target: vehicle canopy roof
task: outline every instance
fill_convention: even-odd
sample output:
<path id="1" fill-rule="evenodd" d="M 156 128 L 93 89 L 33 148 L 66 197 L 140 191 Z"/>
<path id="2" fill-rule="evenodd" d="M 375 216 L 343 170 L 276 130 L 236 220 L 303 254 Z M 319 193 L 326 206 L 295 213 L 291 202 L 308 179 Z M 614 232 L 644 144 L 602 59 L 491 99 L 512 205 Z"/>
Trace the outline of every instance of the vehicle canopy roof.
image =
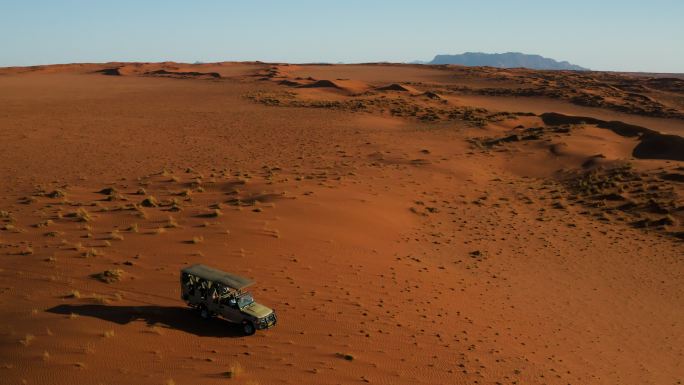
<path id="1" fill-rule="evenodd" d="M 221 284 L 237 290 L 242 290 L 252 285 L 256 282 L 247 278 L 224 272 L 202 264 L 196 264 L 180 270 L 181 272 L 193 275 L 209 281 L 217 282 Z"/>

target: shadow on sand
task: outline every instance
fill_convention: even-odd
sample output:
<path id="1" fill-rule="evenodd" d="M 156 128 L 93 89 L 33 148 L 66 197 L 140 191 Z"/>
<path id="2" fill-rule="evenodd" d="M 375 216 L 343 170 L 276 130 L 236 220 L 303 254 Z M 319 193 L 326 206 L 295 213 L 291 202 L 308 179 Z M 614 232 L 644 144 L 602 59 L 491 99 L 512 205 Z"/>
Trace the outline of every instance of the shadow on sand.
<path id="1" fill-rule="evenodd" d="M 95 304 L 69 305 L 64 304 L 45 310 L 50 313 L 66 315 L 75 314 L 82 316 L 93 317 L 123 325 L 136 321 L 143 321 L 150 326 L 154 325 L 177 330 L 203 337 L 242 337 L 241 327 L 219 318 L 213 318 L 209 320 L 202 320 L 194 309 L 179 307 L 149 306 L 112 306 Z"/>

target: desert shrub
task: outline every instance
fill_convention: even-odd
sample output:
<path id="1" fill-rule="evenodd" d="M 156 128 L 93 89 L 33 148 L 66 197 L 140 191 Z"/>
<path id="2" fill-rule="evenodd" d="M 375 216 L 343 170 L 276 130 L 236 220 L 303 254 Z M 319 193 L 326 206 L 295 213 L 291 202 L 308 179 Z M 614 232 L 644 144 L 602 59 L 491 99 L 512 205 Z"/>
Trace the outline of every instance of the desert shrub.
<path id="1" fill-rule="evenodd" d="M 105 283 L 112 283 L 120 281 L 124 275 L 124 271 L 120 269 L 109 269 L 111 270 L 106 270 L 102 272 L 91 275 L 91 277 Z"/>

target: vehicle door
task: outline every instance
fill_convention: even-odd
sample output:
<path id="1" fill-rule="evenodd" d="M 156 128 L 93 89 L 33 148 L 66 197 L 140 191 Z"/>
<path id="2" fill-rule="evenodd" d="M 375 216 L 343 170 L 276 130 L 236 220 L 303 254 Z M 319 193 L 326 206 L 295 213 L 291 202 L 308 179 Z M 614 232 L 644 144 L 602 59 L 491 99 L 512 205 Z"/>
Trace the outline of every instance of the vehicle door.
<path id="1" fill-rule="evenodd" d="M 235 297 L 229 296 L 231 297 L 226 296 L 226 297 L 221 298 L 220 305 L 220 314 L 227 320 L 231 322 L 238 323 L 242 322 L 243 316 L 239 309 L 237 302 Z"/>

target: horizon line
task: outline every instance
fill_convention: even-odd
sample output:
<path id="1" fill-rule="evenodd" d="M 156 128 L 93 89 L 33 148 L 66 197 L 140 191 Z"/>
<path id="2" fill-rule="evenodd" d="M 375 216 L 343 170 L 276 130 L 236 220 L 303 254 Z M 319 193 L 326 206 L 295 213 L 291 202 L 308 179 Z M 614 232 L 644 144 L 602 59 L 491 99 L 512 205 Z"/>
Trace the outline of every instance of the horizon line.
<path id="1" fill-rule="evenodd" d="M 629 70 L 603 70 L 586 68 L 582 70 L 537 69 L 525 67 L 507 67 L 485 66 L 472 66 L 456 64 L 431 64 L 417 60 L 412 62 L 406 61 L 402 62 L 386 61 L 333 62 L 331 61 L 313 61 L 299 62 L 277 61 L 266 61 L 258 60 L 237 60 L 203 61 L 197 60 L 193 62 L 187 61 L 164 60 L 152 61 L 145 61 L 135 60 L 129 61 L 123 60 L 95 61 L 73 62 L 62 62 L 38 64 L 0 66 L 0 69 L 41 67 L 65 65 L 94 65 L 117 64 L 155 64 L 170 63 L 192 65 L 231 63 L 242 63 L 292 65 L 397 65 L 440 66 L 454 66 L 475 68 L 479 67 L 503 69 L 526 69 L 538 71 L 545 71 L 596 72 L 621 73 L 629 74 L 633 73 L 638 74 L 663 74 L 682 75 L 684 72 L 667 72 L 651 71 Z M 460 55 L 458 54 L 438 54 L 441 55 Z M 484 53 L 471 51 L 465 53 Z M 511 51 L 506 53 L 521 53 Z M 536 55 L 543 57 L 543 55 Z"/>

